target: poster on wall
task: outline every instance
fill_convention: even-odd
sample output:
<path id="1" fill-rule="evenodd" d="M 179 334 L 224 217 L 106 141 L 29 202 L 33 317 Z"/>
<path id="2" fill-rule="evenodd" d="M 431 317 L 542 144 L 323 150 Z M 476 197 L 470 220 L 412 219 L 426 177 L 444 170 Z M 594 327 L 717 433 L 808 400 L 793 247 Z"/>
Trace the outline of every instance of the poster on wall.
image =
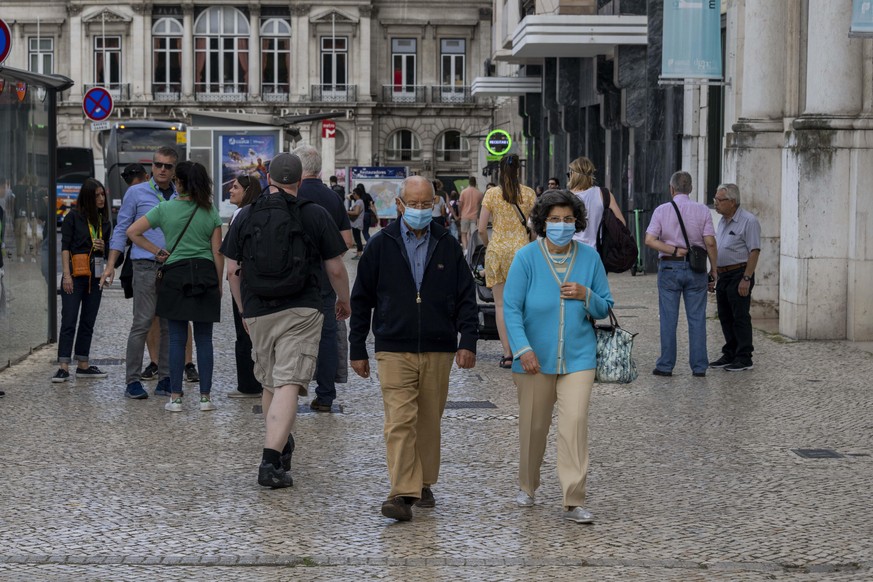
<path id="1" fill-rule="evenodd" d="M 363 185 L 367 193 L 371 195 L 375 202 L 379 218 L 394 219 L 397 215 L 395 200 L 400 194 L 400 184 L 408 175 L 408 167 L 350 167 L 348 174 L 349 192 L 359 184 Z"/>
<path id="2" fill-rule="evenodd" d="M 230 134 L 223 134 L 219 135 L 220 184 L 220 198 L 219 211 L 222 218 L 229 218 L 236 209 L 236 205 L 231 204 L 229 200 L 229 188 L 232 182 L 237 176 L 245 174 L 258 179 L 262 190 L 267 186 L 267 174 L 270 160 L 278 153 L 278 138 L 275 133 L 269 134 L 250 134 L 246 135 Z"/>
<path id="3" fill-rule="evenodd" d="M 852 18 L 849 36 L 852 37 L 873 38 L 873 0 L 853 0 L 853 5 Z"/>
<path id="4" fill-rule="evenodd" d="M 661 79 L 697 79 L 722 80 L 721 19 L 721 2 L 717 0 L 665 0 L 663 18 L 663 43 Z"/>

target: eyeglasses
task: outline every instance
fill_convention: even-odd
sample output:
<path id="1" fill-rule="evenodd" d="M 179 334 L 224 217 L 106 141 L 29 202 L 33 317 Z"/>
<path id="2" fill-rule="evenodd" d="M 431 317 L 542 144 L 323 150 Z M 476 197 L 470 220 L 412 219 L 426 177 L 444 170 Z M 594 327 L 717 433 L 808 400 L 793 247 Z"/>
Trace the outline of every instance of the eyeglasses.
<path id="1" fill-rule="evenodd" d="M 401 198 L 401 201 L 406 207 L 421 210 L 433 209 L 434 205 L 434 201 L 428 202 L 408 203 Z"/>
<path id="2" fill-rule="evenodd" d="M 550 217 L 546 218 L 546 222 L 552 224 L 558 224 L 563 222 L 565 224 L 572 224 L 576 222 L 575 216 L 571 216 L 561 217 L 553 216 L 555 217 Z"/>
<path id="3" fill-rule="evenodd" d="M 730 200 L 730 199 L 725 197 L 721 198 L 717 197 L 714 197 L 714 201 L 717 202 L 722 202 Z"/>
<path id="4" fill-rule="evenodd" d="M 152 165 L 157 168 L 159 169 L 163 169 L 170 170 L 174 168 L 174 164 L 163 163 L 159 162 L 153 162 Z"/>

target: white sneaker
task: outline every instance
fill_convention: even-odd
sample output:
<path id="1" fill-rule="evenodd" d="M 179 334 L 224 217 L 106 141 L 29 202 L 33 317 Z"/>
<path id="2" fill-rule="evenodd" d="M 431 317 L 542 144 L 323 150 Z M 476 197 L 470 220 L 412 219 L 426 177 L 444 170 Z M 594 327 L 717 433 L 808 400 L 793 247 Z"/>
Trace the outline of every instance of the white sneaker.
<path id="1" fill-rule="evenodd" d="M 592 523 L 594 519 L 592 514 L 581 507 L 573 507 L 571 510 L 564 512 L 564 519 L 578 523 Z"/>
<path id="2" fill-rule="evenodd" d="M 216 405 L 212 402 L 208 396 L 201 396 L 199 405 L 201 411 L 212 411 L 217 409 Z"/>
<path id="3" fill-rule="evenodd" d="M 178 399 L 172 400 L 165 405 L 165 410 L 172 412 L 182 412 L 182 398 L 176 398 Z"/>
<path id="4" fill-rule="evenodd" d="M 531 507 L 535 505 L 535 498 L 532 496 L 521 490 L 517 493 L 516 502 L 519 507 Z"/>

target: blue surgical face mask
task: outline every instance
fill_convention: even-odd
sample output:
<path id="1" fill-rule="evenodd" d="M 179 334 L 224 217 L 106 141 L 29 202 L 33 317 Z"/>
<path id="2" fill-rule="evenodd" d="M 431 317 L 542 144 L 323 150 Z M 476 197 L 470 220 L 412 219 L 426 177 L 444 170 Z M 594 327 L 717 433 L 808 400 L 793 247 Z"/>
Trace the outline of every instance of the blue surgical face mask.
<path id="1" fill-rule="evenodd" d="M 418 209 L 407 207 L 404 204 L 405 208 L 403 215 L 404 220 L 411 229 L 416 230 L 421 230 L 427 227 L 432 220 L 432 209 Z"/>
<path id="2" fill-rule="evenodd" d="M 571 241 L 576 231 L 576 227 L 575 223 L 546 223 L 546 235 L 549 241 L 553 244 L 560 247 L 565 245 Z"/>

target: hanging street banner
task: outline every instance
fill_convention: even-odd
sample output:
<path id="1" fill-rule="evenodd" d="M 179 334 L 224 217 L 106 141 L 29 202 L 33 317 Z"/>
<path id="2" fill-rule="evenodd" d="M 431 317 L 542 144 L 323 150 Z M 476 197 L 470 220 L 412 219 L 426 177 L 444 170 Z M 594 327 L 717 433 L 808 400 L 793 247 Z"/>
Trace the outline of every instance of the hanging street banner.
<path id="1" fill-rule="evenodd" d="M 873 38 L 873 0 L 853 0 L 852 20 L 849 35 L 851 37 L 860 37 Z"/>
<path id="2" fill-rule="evenodd" d="M 720 0 L 664 0 L 663 21 L 662 64 L 661 79 L 696 79 L 719 80 L 723 79 L 720 20 Z"/>
<path id="3" fill-rule="evenodd" d="M 0 66 L 4 62 L 11 52 L 12 46 L 12 36 L 10 28 L 4 20 L 0 19 Z"/>

